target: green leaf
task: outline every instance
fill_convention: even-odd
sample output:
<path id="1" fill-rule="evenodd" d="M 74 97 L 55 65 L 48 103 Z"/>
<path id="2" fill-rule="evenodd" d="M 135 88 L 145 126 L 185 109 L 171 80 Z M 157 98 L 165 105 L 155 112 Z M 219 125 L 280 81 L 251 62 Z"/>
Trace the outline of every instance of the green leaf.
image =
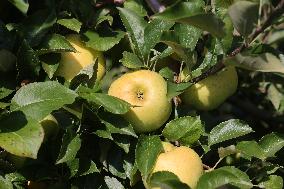
<path id="1" fill-rule="evenodd" d="M 264 151 L 267 157 L 273 157 L 278 151 L 284 147 L 284 135 L 282 134 L 277 133 L 273 133 L 263 136 L 259 142 L 259 144 Z"/>
<path id="2" fill-rule="evenodd" d="M 206 173 L 200 178 L 197 185 L 197 189 L 211 189 L 220 187 L 224 185 L 229 184 L 233 185 L 239 188 L 245 189 L 249 189 L 253 187 L 253 185 L 250 180 L 247 174 L 238 169 L 234 167 L 229 167 L 225 166 L 225 167 L 220 168 Z"/>
<path id="3" fill-rule="evenodd" d="M 40 45 L 39 50 L 36 51 L 37 53 L 42 54 L 54 52 L 56 53 L 67 52 L 77 52 L 75 48 L 66 40 L 64 36 L 57 34 L 50 34 L 52 35 L 47 35 L 43 40 L 43 41 Z"/>
<path id="4" fill-rule="evenodd" d="M 271 102 L 276 110 L 282 111 L 281 110 L 281 104 L 284 98 L 284 94 L 280 91 L 282 90 L 278 88 L 276 83 L 272 83 L 268 86 L 267 93 L 267 97 Z"/>
<path id="5" fill-rule="evenodd" d="M 0 177 L 0 189 L 13 189 L 13 184 L 8 180 L 1 176 Z"/>
<path id="6" fill-rule="evenodd" d="M 154 136 L 140 136 L 136 147 L 135 157 L 137 166 L 142 175 L 143 179 L 145 180 L 151 172 L 156 162 L 158 155 L 163 151 L 163 147 L 160 139 L 158 136 L 152 135 Z"/>
<path id="7" fill-rule="evenodd" d="M 178 39 L 179 43 L 184 47 L 190 49 L 192 52 L 195 48 L 199 38 L 201 37 L 202 31 L 199 29 L 193 26 L 185 24 L 176 24 L 174 30 L 175 30 L 175 34 Z"/>
<path id="8" fill-rule="evenodd" d="M 237 153 L 236 147 L 235 145 L 231 145 L 227 147 L 222 147 L 218 148 L 218 152 L 219 156 L 220 159 L 224 159 L 223 158 L 233 154 Z"/>
<path id="9" fill-rule="evenodd" d="M 40 147 L 44 137 L 44 133 L 42 128 L 39 122 L 32 119 L 28 118 L 21 112 L 13 112 L 0 118 L 1 125 L 0 128 L 0 146 L 4 149 L 12 154 L 23 157 L 28 157 L 36 159 L 38 151 Z"/>
<path id="10" fill-rule="evenodd" d="M 40 59 L 42 63 L 42 67 L 47 74 L 50 79 L 53 77 L 58 68 L 60 60 L 61 60 L 61 54 L 55 53 L 51 53 L 43 55 L 40 58 Z"/>
<path id="11" fill-rule="evenodd" d="M 187 116 L 185 117 L 178 118 L 174 120 L 173 120 L 166 124 L 165 128 L 164 128 L 162 133 L 164 137 L 173 142 L 175 141 L 179 141 L 182 145 L 191 145 L 198 141 L 203 132 L 203 127 L 204 127 L 200 119 L 200 117 L 193 117 Z"/>
<path id="12" fill-rule="evenodd" d="M 0 87 L 0 99 L 2 99 L 6 97 L 12 93 L 13 93 L 14 90 L 12 90 L 2 87 Z"/>
<path id="13" fill-rule="evenodd" d="M 67 161 L 67 165 L 69 168 L 71 173 L 70 178 L 75 177 L 84 176 L 89 174 L 96 173 L 100 172 L 97 167 L 95 163 L 91 160 L 86 158 L 76 158 L 70 161 Z"/>
<path id="14" fill-rule="evenodd" d="M 139 58 L 135 54 L 125 51 L 123 53 L 123 57 L 120 61 L 125 67 L 133 69 L 145 67 L 144 65 Z"/>
<path id="15" fill-rule="evenodd" d="M 283 178 L 279 176 L 275 175 L 270 175 L 267 181 L 264 182 L 259 184 L 259 186 L 269 189 L 283 189 Z"/>
<path id="16" fill-rule="evenodd" d="M 203 10 L 204 2 L 199 0 L 200 1 L 183 2 L 176 4 L 175 5 L 168 8 L 164 11 L 153 16 L 155 18 L 167 20 L 174 21 L 181 23 L 188 24 L 209 32 L 213 35 L 217 37 L 223 37 L 225 34 L 224 28 L 224 24 L 221 19 L 220 19 L 213 14 L 209 13 L 205 13 Z"/>
<path id="17" fill-rule="evenodd" d="M 26 0 L 9 0 L 9 2 L 10 2 L 18 9 L 24 14 L 28 14 L 27 13 L 29 6 L 29 2 Z"/>
<path id="18" fill-rule="evenodd" d="M 122 38 L 124 38 L 125 34 L 123 31 L 112 31 L 109 29 L 105 29 L 104 28 L 103 33 L 96 33 L 98 32 L 88 30 L 85 34 L 84 32 L 84 36 L 88 38 L 88 40 L 85 45 L 99 51 L 106 51 L 110 49 L 114 46 L 119 43 Z"/>
<path id="19" fill-rule="evenodd" d="M 114 177 L 111 177 L 107 176 L 105 177 L 104 178 L 105 182 L 108 188 L 109 189 L 125 189 L 123 185 Z"/>
<path id="20" fill-rule="evenodd" d="M 174 24 L 174 22 L 165 21 L 165 20 L 154 19 L 149 23 L 147 25 L 144 32 L 144 42 L 145 40 L 144 47 L 144 52 L 143 52 L 145 56 L 149 56 L 151 51 L 160 40 L 163 33 L 165 31 L 169 30 Z"/>
<path id="21" fill-rule="evenodd" d="M 167 97 L 168 99 L 172 99 L 173 97 L 177 96 L 182 93 L 189 87 L 193 84 L 189 82 L 185 83 L 174 83 L 169 81 L 168 83 L 167 81 Z"/>
<path id="22" fill-rule="evenodd" d="M 172 80 L 174 79 L 174 74 L 173 70 L 169 69 L 171 68 L 166 67 L 164 68 L 162 68 L 159 72 L 159 74 L 163 77 L 167 79 Z"/>
<path id="23" fill-rule="evenodd" d="M 92 102 L 104 107 L 106 110 L 112 113 L 117 114 L 124 114 L 128 112 L 131 106 L 130 104 L 125 101 L 120 99 L 116 97 L 111 96 L 106 94 L 100 93 L 81 93 L 80 96 L 90 102 Z"/>
<path id="24" fill-rule="evenodd" d="M 129 0 L 125 1 L 123 5 L 125 6 L 123 7 L 133 11 L 137 14 L 142 17 L 147 16 L 147 12 L 143 6 L 142 1 L 143 0 Z"/>
<path id="25" fill-rule="evenodd" d="M 253 132 L 252 128 L 247 124 L 240 120 L 236 119 L 232 119 L 221 123 L 212 129 L 209 135 L 208 140 L 208 145 L 211 146 L 214 144 L 215 144 L 228 140 L 242 136 L 247 134 Z"/>
<path id="26" fill-rule="evenodd" d="M 100 112 L 99 111 L 98 116 L 102 122 L 103 123 L 105 124 L 108 131 L 113 134 L 120 134 L 125 135 L 132 136 L 137 138 L 137 136 L 133 129 L 132 125 L 127 121 L 119 115 L 115 114 L 112 114 L 108 112 Z"/>
<path id="27" fill-rule="evenodd" d="M 72 128 L 70 128 L 66 130 L 66 132 L 63 137 L 62 142 L 62 143 L 59 155 L 57 159 L 56 164 L 58 164 L 74 160 L 76 156 L 76 155 L 79 150 L 81 146 L 81 141 L 80 136 L 73 131 L 72 132 Z"/>
<path id="28" fill-rule="evenodd" d="M 257 24 L 258 17 L 258 13 L 259 5 L 256 3 L 248 1 L 239 1 L 229 7 L 228 12 L 229 15 L 232 21 L 234 26 L 238 32 L 244 36 L 248 37 L 250 33 L 251 34 Z"/>
<path id="29" fill-rule="evenodd" d="M 38 45 L 41 41 L 41 40 L 45 35 L 51 28 L 56 21 L 56 16 L 55 11 L 45 10 L 41 10 L 26 18 L 22 23 L 19 28 L 20 32 L 22 32 L 29 45 L 33 47 L 34 46 Z"/>
<path id="30" fill-rule="evenodd" d="M 141 58 L 145 57 L 144 56 L 143 52 L 145 40 L 144 42 L 144 30 L 146 26 L 146 22 L 142 17 L 138 15 L 134 12 L 128 9 L 124 8 L 118 8 L 120 13 L 120 16 L 124 26 L 130 37 L 131 41 L 134 45 L 135 54 L 139 56 Z"/>
<path id="31" fill-rule="evenodd" d="M 69 29 L 78 33 L 80 32 L 82 24 L 81 22 L 74 18 L 70 18 L 72 19 L 61 19 L 57 20 L 57 23 Z"/>
<path id="32" fill-rule="evenodd" d="M 249 70 L 264 72 L 267 72 L 284 73 L 284 63 L 279 58 L 274 55 L 270 53 L 259 54 L 254 56 L 250 55 L 245 55 L 241 53 L 235 56 L 236 57 L 229 58 L 225 61 L 229 64 L 233 64 L 232 63 L 239 67 Z"/>
<path id="33" fill-rule="evenodd" d="M 181 182 L 177 176 L 173 173 L 166 171 L 159 171 L 161 172 L 157 172 L 153 173 L 153 174 L 150 179 L 150 185 L 151 187 L 155 187 L 171 189 L 190 189 L 190 187 L 186 184 Z"/>
<path id="34" fill-rule="evenodd" d="M 53 81 L 44 82 L 32 83 L 24 86 L 19 89 L 13 98 L 11 102 L 11 111 L 22 111 L 25 115 L 30 117 L 36 120 L 40 121 L 44 118 L 54 110 L 60 109 L 63 105 L 73 103 L 77 95 L 75 92 L 63 86 L 57 82 Z"/>
<path id="35" fill-rule="evenodd" d="M 264 151 L 259 144 L 255 141 L 242 141 L 238 143 L 236 147 L 240 152 L 244 154 L 244 156 L 248 158 L 249 159 L 251 159 L 251 157 L 255 157 L 260 159 L 263 160 L 266 158 L 266 155 Z"/>

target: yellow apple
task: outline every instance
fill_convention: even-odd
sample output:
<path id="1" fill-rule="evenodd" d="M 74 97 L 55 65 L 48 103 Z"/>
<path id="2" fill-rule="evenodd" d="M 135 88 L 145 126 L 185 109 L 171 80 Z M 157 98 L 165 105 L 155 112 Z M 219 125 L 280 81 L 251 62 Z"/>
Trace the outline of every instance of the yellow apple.
<path id="1" fill-rule="evenodd" d="M 238 76 L 235 67 L 229 66 L 214 75 L 209 76 L 203 80 L 195 84 L 185 91 L 181 96 L 182 101 L 186 104 L 194 107 L 199 110 L 212 110 L 216 108 L 224 102 L 227 98 L 235 93 L 237 89 L 238 83 Z"/>
<path id="2" fill-rule="evenodd" d="M 125 119 L 129 121 L 132 125 L 137 133 L 148 132 L 153 131 L 161 127 L 168 119 L 171 113 L 171 102 L 167 98 L 167 84 L 163 77 L 157 73 L 153 71 L 145 70 L 134 71 L 136 72 L 127 73 L 116 80 L 112 83 L 109 89 L 108 94 L 116 97 L 126 101 L 132 105 L 131 109 L 124 115 Z"/>
<path id="3" fill-rule="evenodd" d="M 51 139 L 56 136 L 59 130 L 59 126 L 57 121 L 54 116 L 53 117 L 50 113 L 48 116 L 43 119 L 40 123 L 43 128 L 44 132 L 44 142 L 48 140 L 49 139 Z"/>
<path id="4" fill-rule="evenodd" d="M 157 159 L 156 163 L 152 172 L 153 173 L 160 171 L 168 171 L 174 173 L 180 180 L 182 182 L 188 185 L 191 189 L 195 189 L 198 181 L 201 176 L 203 173 L 203 166 L 202 161 L 198 154 L 192 149 L 184 146 L 177 147 L 167 142 L 163 142 L 163 144 L 164 152 L 159 155 Z M 153 189 L 161 189 L 158 187 L 153 187 L 155 188 L 150 188 Z"/>
<path id="5" fill-rule="evenodd" d="M 61 54 L 61 59 L 59 63 L 59 66 L 55 74 L 55 75 L 60 76 L 64 78 L 69 81 L 71 81 L 81 70 L 94 63 L 98 59 L 97 71 L 96 76 L 96 80 L 101 80 L 105 73 L 105 60 L 102 52 L 94 50 L 94 49 L 87 47 L 85 45 L 81 40 L 79 35 L 72 34 L 65 37 L 69 42 L 77 51 L 78 52 L 66 52 Z"/>

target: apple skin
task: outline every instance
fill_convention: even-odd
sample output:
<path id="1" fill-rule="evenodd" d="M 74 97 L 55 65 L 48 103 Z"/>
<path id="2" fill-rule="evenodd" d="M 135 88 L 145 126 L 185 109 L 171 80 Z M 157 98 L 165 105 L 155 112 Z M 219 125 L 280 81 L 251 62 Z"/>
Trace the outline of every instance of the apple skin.
<path id="1" fill-rule="evenodd" d="M 163 144 L 164 152 L 159 155 L 157 159 L 156 163 L 152 172 L 153 173 L 160 171 L 168 171 L 174 173 L 180 180 L 182 182 L 188 185 L 191 189 L 195 189 L 198 181 L 204 171 L 203 170 L 203 166 L 202 161 L 198 154 L 192 149 L 184 146 L 177 147 L 167 142 L 163 142 Z M 150 189 L 162 189 L 159 187 L 154 187 Z"/>
<path id="2" fill-rule="evenodd" d="M 98 59 L 98 64 L 96 78 L 97 81 L 101 80 L 105 73 L 105 59 L 102 52 L 94 50 L 94 49 L 87 47 L 85 45 L 81 40 L 79 35 L 72 34 L 65 37 L 69 42 L 78 52 L 69 52 L 61 53 L 61 59 L 59 63 L 59 66 L 55 74 L 56 75 L 65 78 L 65 80 L 70 81 L 84 68 L 92 64 Z"/>
<path id="3" fill-rule="evenodd" d="M 59 126 L 57 121 L 54 116 L 53 117 L 50 113 L 48 116 L 43 119 L 40 123 L 44 131 L 44 142 L 46 142 L 46 141 L 55 137 L 59 131 Z"/>
<path id="4" fill-rule="evenodd" d="M 206 111 L 215 109 L 225 101 L 225 100 L 236 92 L 238 84 L 238 76 L 235 67 L 231 66 L 228 66 L 221 71 L 204 79 L 187 89 L 181 96 L 181 98 L 184 104 L 192 106 L 198 110 L 202 110 Z"/>
<path id="5" fill-rule="evenodd" d="M 135 132 L 140 133 L 153 131 L 161 127 L 168 119 L 171 113 L 172 106 L 170 101 L 167 98 L 167 84 L 163 77 L 157 73 L 153 71 L 145 70 L 134 71 L 136 72 L 127 73 L 116 80 L 112 83 L 109 89 L 108 94 L 124 100 L 134 106 L 125 114 L 124 113 L 124 118 L 130 122 L 134 128 Z"/>

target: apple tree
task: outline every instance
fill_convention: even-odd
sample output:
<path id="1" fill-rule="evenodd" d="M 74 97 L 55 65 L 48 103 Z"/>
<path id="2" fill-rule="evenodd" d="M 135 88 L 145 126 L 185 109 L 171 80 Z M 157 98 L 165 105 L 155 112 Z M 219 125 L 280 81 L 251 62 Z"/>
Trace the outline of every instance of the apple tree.
<path id="1" fill-rule="evenodd" d="M 252 188 L 283 189 L 284 170 L 284 0 L 77 0 L 0 0 L 0 189 L 91 189 L 95 188 L 118 189 L 198 189 L 233 188 L 248 189 Z"/>

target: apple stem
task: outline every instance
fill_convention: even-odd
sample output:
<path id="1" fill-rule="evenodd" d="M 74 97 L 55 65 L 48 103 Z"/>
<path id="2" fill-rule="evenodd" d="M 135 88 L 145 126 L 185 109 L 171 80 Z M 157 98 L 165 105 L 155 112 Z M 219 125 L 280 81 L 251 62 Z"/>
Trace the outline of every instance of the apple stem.
<path id="1" fill-rule="evenodd" d="M 165 6 L 161 4 L 158 0 L 146 0 L 147 3 L 154 13 L 161 12 L 165 10 Z"/>

